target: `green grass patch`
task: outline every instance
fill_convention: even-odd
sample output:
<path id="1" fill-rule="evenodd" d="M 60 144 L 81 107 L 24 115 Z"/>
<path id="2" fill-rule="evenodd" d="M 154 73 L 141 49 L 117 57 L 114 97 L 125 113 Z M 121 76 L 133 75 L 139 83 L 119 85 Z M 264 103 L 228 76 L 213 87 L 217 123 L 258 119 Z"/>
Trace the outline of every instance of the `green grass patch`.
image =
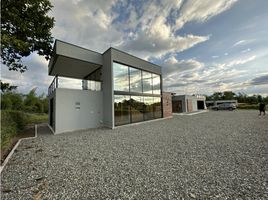
<path id="1" fill-rule="evenodd" d="M 27 114 L 29 118 L 28 119 L 27 125 L 28 124 L 35 124 L 44 123 L 48 123 L 48 114 L 44 114 L 44 113 L 42 114 Z"/>
<path id="2" fill-rule="evenodd" d="M 9 146 L 10 143 L 13 137 L 14 138 L 17 134 L 18 128 L 16 123 L 10 114 L 11 113 L 9 113 L 5 111 L 1 111 L 1 148 L 5 148 L 5 147 Z"/>
<path id="3" fill-rule="evenodd" d="M 48 120 L 48 114 L 34 114 L 26 113 L 21 111 L 7 110 L 2 110 L 1 113 L 1 148 L 4 149 L 10 145 L 12 141 L 13 138 L 17 136 L 20 131 L 24 130 L 27 125 L 43 123 L 46 123 Z"/>
<path id="4" fill-rule="evenodd" d="M 239 104 L 237 108 L 239 109 L 243 109 L 258 110 L 259 109 L 259 105 L 257 104 Z"/>

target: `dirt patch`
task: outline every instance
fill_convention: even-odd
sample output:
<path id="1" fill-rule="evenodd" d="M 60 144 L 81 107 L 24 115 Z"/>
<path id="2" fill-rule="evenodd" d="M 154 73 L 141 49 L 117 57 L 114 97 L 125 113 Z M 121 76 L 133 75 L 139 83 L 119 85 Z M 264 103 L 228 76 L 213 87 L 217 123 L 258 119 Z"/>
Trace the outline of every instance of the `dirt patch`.
<path id="1" fill-rule="evenodd" d="M 19 139 L 23 138 L 34 137 L 35 135 L 35 130 L 34 125 L 29 125 L 29 126 L 24 129 L 24 130 L 19 132 L 11 141 L 9 145 L 4 148 L 1 147 L 1 166 L 2 164 L 3 163 L 5 159 L 16 144 L 17 143 Z"/>

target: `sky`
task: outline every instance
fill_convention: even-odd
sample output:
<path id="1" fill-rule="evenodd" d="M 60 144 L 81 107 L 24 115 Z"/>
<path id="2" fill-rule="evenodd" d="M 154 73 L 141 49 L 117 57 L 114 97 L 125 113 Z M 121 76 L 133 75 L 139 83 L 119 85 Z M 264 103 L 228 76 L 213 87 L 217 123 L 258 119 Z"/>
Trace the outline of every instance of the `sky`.
<path id="1" fill-rule="evenodd" d="M 231 91 L 245 93 L 249 95 L 255 94 L 268 95 L 268 0 L 262 0 L 155 0 L 137 0 L 133 1 L 127 0 L 69 0 L 67 4 L 65 0 L 50 0 L 54 7 L 49 15 L 54 17 L 56 21 L 51 33 L 54 38 L 68 42 L 102 53 L 110 47 L 119 49 L 158 65 L 162 66 L 164 91 L 174 92 L 178 94 L 205 94 L 209 95 L 215 92 Z M 48 75 L 48 61 L 34 53 L 23 60 L 29 69 L 24 73 L 9 71 L 6 66 L 1 66 L 1 80 L 18 86 L 18 92 L 27 93 L 33 88 L 37 88 L 37 94 L 45 93 L 53 78 Z"/>

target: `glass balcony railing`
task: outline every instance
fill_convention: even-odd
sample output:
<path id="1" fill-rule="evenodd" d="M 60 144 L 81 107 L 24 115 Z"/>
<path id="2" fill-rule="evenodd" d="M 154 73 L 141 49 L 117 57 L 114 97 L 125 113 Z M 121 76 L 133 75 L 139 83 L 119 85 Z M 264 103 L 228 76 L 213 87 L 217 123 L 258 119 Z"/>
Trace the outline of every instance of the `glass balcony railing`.
<path id="1" fill-rule="evenodd" d="M 56 90 L 54 89 L 58 88 L 75 89 L 82 90 L 101 91 L 101 82 L 97 81 L 89 80 L 84 80 L 71 78 L 61 77 L 55 76 L 55 77 L 50 85 L 48 89 L 48 95 L 50 95 Z"/>

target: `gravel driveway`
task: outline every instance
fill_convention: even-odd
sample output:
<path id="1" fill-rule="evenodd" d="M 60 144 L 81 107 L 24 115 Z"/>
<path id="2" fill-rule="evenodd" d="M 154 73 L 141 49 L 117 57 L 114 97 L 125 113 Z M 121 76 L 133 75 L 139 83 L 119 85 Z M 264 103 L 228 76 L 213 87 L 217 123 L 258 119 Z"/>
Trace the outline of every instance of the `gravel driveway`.
<path id="1" fill-rule="evenodd" d="M 33 140 L 23 141 L 2 173 L 2 199 L 65 199 L 135 199 L 139 200 L 164 199 L 268 199 L 268 116 L 259 116 L 257 111 L 213 111 L 191 116 L 174 116 L 173 118 L 136 125 L 121 127 L 113 130 L 107 129 L 99 129 L 55 135 L 42 134 L 48 130 L 44 127 L 40 127 L 38 138 Z"/>

